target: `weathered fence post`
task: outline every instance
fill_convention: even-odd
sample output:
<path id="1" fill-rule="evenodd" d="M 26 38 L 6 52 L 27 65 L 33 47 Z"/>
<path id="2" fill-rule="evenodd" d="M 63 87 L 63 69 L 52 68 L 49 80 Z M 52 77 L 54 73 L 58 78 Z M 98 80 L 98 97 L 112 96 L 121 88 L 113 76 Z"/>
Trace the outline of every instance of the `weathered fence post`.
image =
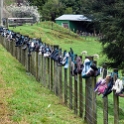
<path id="1" fill-rule="evenodd" d="M 96 82 L 96 77 L 90 77 L 86 79 L 86 81 L 85 85 L 86 83 L 85 88 L 85 116 L 84 120 L 89 124 L 97 124 L 96 111 L 96 96 L 94 90 L 94 89 Z M 87 56 L 89 57 L 85 57 L 91 60 L 92 62 L 93 60 L 93 56 Z"/>
<path id="2" fill-rule="evenodd" d="M 53 88 L 53 79 L 54 81 L 53 76 L 53 68 L 54 70 L 53 66 L 53 62 L 54 60 L 50 58 L 50 89 L 52 92 Z M 54 46 L 51 46 L 52 51 L 54 51 Z"/>
<path id="3" fill-rule="evenodd" d="M 42 73 L 41 68 L 41 55 L 38 54 L 38 79 L 37 79 L 40 83 L 41 79 L 41 71 Z"/>
<path id="4" fill-rule="evenodd" d="M 46 88 L 47 84 L 47 77 L 46 70 L 47 64 L 46 63 L 46 59 L 43 55 L 43 83 Z"/>
<path id="5" fill-rule="evenodd" d="M 43 54 L 41 54 L 41 82 L 43 85 L 43 72 L 44 74 L 43 69 Z"/>
<path id="6" fill-rule="evenodd" d="M 30 56 L 29 54 L 30 58 L 30 72 L 33 76 L 34 65 L 33 60 L 34 56 L 34 52 L 31 52 Z"/>
<path id="7" fill-rule="evenodd" d="M 0 36 L 0 44 L 3 45 L 3 39 L 1 35 Z"/>
<path id="8" fill-rule="evenodd" d="M 49 59 L 50 59 L 47 55 L 46 60 L 46 71 L 47 77 L 46 75 L 47 88 L 49 88 L 50 83 L 49 82 L 50 78 L 49 78 L 50 76 L 50 72 L 49 67 L 50 69 L 49 64 Z M 49 48 L 49 44 L 47 44 L 48 49 Z"/>
<path id="9" fill-rule="evenodd" d="M 69 76 L 69 106 L 71 110 L 73 107 L 72 102 L 73 104 L 72 99 L 72 71 L 71 73 L 72 69 L 71 68 L 72 64 L 71 57 L 69 60 L 69 73 L 70 71 Z"/>
<path id="10" fill-rule="evenodd" d="M 26 56 L 26 50 L 23 50 L 22 48 L 21 52 L 22 50 L 21 59 L 23 66 L 25 66 Z"/>
<path id="11" fill-rule="evenodd" d="M 57 84 L 58 84 L 57 80 L 57 76 L 59 76 L 57 72 L 58 67 L 57 66 L 57 62 L 55 60 L 53 65 L 54 67 L 54 72 L 53 70 L 54 76 L 54 82 L 53 86 L 54 84 L 53 89 L 55 94 L 58 95 L 58 88 Z M 54 46 L 54 51 L 55 49 L 59 50 L 59 46 L 57 45 Z"/>
<path id="12" fill-rule="evenodd" d="M 0 36 L 0 41 L 1 45 L 5 47 L 4 44 L 5 40 L 3 36 Z"/>
<path id="13" fill-rule="evenodd" d="M 17 60 L 18 54 L 18 47 L 15 47 L 15 57 Z"/>
<path id="14" fill-rule="evenodd" d="M 74 78 L 74 113 L 77 114 L 78 112 L 78 75 L 75 75 Z"/>
<path id="15" fill-rule="evenodd" d="M 38 52 L 36 52 L 36 79 L 38 82 L 38 67 L 39 69 L 38 63 L 38 59 L 39 55 L 38 57 Z"/>
<path id="16" fill-rule="evenodd" d="M 51 79 L 52 73 L 51 75 L 52 71 L 51 72 L 52 64 L 52 60 L 53 59 L 49 58 L 49 88 L 51 91 L 52 88 L 51 87 L 52 77 Z M 52 50 L 52 47 L 51 48 Z"/>
<path id="17" fill-rule="evenodd" d="M 108 124 L 108 97 L 107 96 L 103 98 L 103 122 L 104 124 Z M 107 67 L 105 63 L 103 66 L 103 73 L 102 77 L 103 79 L 106 78 L 107 72 Z"/>
<path id="18" fill-rule="evenodd" d="M 63 89 L 62 82 L 62 67 L 60 65 L 59 70 L 59 95 L 61 101 L 62 99 L 62 93 Z M 59 51 L 61 51 L 60 54 L 62 54 L 62 49 Z"/>
<path id="19" fill-rule="evenodd" d="M 94 91 L 96 84 L 96 77 L 92 77 L 92 90 L 91 88 L 92 94 L 92 124 L 97 124 L 97 117 L 96 104 L 96 93 Z M 94 61 L 95 65 L 97 65 L 97 63 L 98 62 Z"/>
<path id="20" fill-rule="evenodd" d="M 30 59 L 31 61 L 31 56 L 29 54 L 27 57 L 27 60 L 28 72 L 31 72 L 30 63 L 31 65 Z"/>
<path id="21" fill-rule="evenodd" d="M 21 64 L 21 53 L 22 55 L 21 50 L 21 46 L 18 47 L 19 51 L 19 61 Z"/>
<path id="22" fill-rule="evenodd" d="M 4 39 L 6 43 L 6 50 L 9 51 L 9 44 L 6 38 L 4 38 Z"/>
<path id="23" fill-rule="evenodd" d="M 116 94 L 115 96 L 115 91 L 113 91 L 113 95 L 114 109 L 114 124 L 119 124 L 119 98 Z M 118 70 L 116 67 L 113 71 L 114 74 L 115 72 L 113 79 L 114 77 L 114 81 L 116 81 L 118 74 L 117 76 Z"/>
<path id="24" fill-rule="evenodd" d="M 83 75 L 79 74 L 79 116 L 82 117 L 83 117 L 83 111 L 84 107 L 83 102 L 84 101 L 83 96 L 84 95 L 83 90 L 83 86 L 82 82 L 83 84 L 82 80 L 82 76 Z M 79 57 L 82 59 L 82 56 Z"/>
<path id="25" fill-rule="evenodd" d="M 12 56 L 13 54 L 13 45 L 12 41 L 8 41 L 10 44 L 10 52 Z"/>
<path id="26" fill-rule="evenodd" d="M 15 56 L 15 45 L 14 40 L 10 41 L 12 42 L 13 52 L 12 54 L 14 58 Z"/>
<path id="27" fill-rule="evenodd" d="M 16 54 L 16 58 L 20 63 L 19 59 L 20 53 L 19 47 L 16 46 L 17 53 Z"/>
<path id="28" fill-rule="evenodd" d="M 4 48 L 6 48 L 7 51 L 6 39 L 5 38 L 1 36 L 3 40 L 2 39 L 2 44 Z"/>
<path id="29" fill-rule="evenodd" d="M 28 49 L 26 49 L 25 52 L 25 66 L 27 73 L 28 71 L 28 58 L 29 60 L 28 55 Z"/>
<path id="30" fill-rule="evenodd" d="M 64 68 L 64 102 L 66 106 L 67 104 L 67 68 Z"/>

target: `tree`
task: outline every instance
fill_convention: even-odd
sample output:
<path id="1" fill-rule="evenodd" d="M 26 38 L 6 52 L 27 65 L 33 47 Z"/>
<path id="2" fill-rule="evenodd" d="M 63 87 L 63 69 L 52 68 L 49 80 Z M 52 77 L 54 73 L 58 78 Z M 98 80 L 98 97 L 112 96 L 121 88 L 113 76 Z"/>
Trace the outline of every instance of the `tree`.
<path id="1" fill-rule="evenodd" d="M 9 5 L 11 6 L 7 6 L 8 13 L 9 11 L 12 15 L 12 17 L 22 17 L 20 18 L 29 17 L 33 17 L 33 20 L 36 22 L 40 21 L 40 15 L 37 9 L 37 7 L 31 6 L 27 6 L 23 5 L 19 7 L 20 6 Z"/>
<path id="2" fill-rule="evenodd" d="M 38 9 L 41 14 L 42 10 L 42 9 L 44 5 L 48 0 L 28 0 L 29 4 L 32 6 L 37 6 Z"/>
<path id="3" fill-rule="evenodd" d="M 123 42 L 124 36 L 124 8 L 124 1 L 122 0 L 90 0 L 83 2 L 85 3 L 85 7 L 83 9 L 83 14 L 84 12 L 86 13 L 91 17 L 94 21 L 99 22 L 99 29 L 103 36 L 103 38 L 99 41 L 102 43 L 103 47 L 103 54 L 106 54 L 108 59 L 109 59 L 109 66 L 111 67 L 122 68 L 124 65 L 124 40 Z"/>
<path id="4" fill-rule="evenodd" d="M 56 17 L 57 17 L 63 14 L 64 10 L 64 7 L 62 3 L 57 0 L 48 0 L 48 3 L 47 1 L 43 7 L 42 12 L 42 16 L 43 20 L 47 20 L 54 21 Z"/>
<path id="5" fill-rule="evenodd" d="M 72 13 L 70 14 L 81 14 L 82 10 L 81 12 L 83 5 L 83 0 L 58 0 L 64 4 L 65 8 L 72 8 Z M 69 14 L 67 13 L 65 12 L 65 14 Z"/>

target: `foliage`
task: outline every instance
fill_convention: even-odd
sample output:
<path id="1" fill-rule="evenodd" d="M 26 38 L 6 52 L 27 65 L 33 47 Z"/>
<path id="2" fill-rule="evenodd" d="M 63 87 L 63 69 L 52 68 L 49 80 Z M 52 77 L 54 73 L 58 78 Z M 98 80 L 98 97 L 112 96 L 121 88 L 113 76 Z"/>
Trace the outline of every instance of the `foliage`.
<path id="1" fill-rule="evenodd" d="M 41 0 L 29 0 L 31 6 L 32 5 L 37 6 L 39 11 L 43 17 L 43 20 L 52 21 L 50 20 L 54 21 L 55 18 L 64 14 L 82 14 L 83 1 L 81 0 L 45 0 L 47 1 Z"/>
<path id="2" fill-rule="evenodd" d="M 99 22 L 100 26 L 100 31 L 103 37 L 102 36 L 101 42 L 103 46 L 103 53 L 107 55 L 108 59 L 110 60 L 109 63 L 110 67 L 122 68 L 124 65 L 124 41 L 123 43 L 124 35 L 124 16 L 123 18 L 124 12 L 123 8 L 124 4 L 124 1 L 122 0 L 117 0 L 119 1 L 113 0 L 93 0 L 95 1 L 90 0 L 88 1 L 86 1 L 85 4 L 84 12 L 88 14 L 92 17 L 94 17 L 93 20 Z"/>
<path id="3" fill-rule="evenodd" d="M 44 5 L 48 0 L 28 0 L 29 4 L 29 5 L 33 6 L 37 6 L 38 10 L 40 13 L 41 14 L 42 13 L 42 9 Z"/>
<path id="4" fill-rule="evenodd" d="M 33 17 L 34 21 L 39 21 L 40 17 L 40 15 L 38 11 L 36 6 L 27 6 L 23 5 L 19 7 L 20 6 L 14 5 L 11 4 L 11 5 L 7 7 L 7 9 L 11 14 L 12 12 L 12 16 L 15 17 Z"/>
<path id="5" fill-rule="evenodd" d="M 61 2 L 65 5 L 65 8 L 69 9 L 67 8 L 72 8 L 72 13 L 70 14 L 81 14 L 83 5 L 83 0 L 58 0 Z M 66 13 L 66 10 L 64 13 L 67 14 L 69 13 Z"/>
<path id="6" fill-rule="evenodd" d="M 48 22 L 48 20 L 53 21 L 55 20 L 55 18 L 62 14 L 63 14 L 64 10 L 64 7 L 62 3 L 57 0 L 48 0 L 48 3 L 47 1 L 43 7 L 42 12 L 43 20 L 47 20 Z"/>

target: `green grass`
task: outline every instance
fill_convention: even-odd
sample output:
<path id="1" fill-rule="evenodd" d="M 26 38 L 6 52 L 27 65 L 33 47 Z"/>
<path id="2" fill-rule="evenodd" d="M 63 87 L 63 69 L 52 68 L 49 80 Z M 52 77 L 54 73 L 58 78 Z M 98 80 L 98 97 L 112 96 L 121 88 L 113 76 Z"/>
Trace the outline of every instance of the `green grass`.
<path id="1" fill-rule="evenodd" d="M 55 96 L 51 91 L 44 88 L 41 84 L 37 82 L 33 76 L 26 72 L 25 68 L 14 58 L 0 45 L 0 74 L 4 80 L 5 86 L 3 87 L 0 84 L 0 88 L 4 88 L 11 90 L 11 94 L 6 99 L 8 107 L 11 112 L 11 119 L 15 122 L 17 122 L 23 124 L 23 122 L 29 123 L 32 124 L 43 124 L 41 123 L 48 124 L 82 124 L 83 120 L 75 115 L 74 115 L 73 111 L 72 111 L 61 103 L 58 97 Z"/>
<path id="2" fill-rule="evenodd" d="M 100 58 L 97 61 L 98 64 L 101 64 L 102 62 L 106 62 L 105 55 L 104 57 L 101 53 L 102 47 L 97 38 L 95 37 L 80 37 L 72 32 L 59 26 L 55 24 L 51 25 L 53 24 L 50 22 L 42 22 L 40 23 L 32 25 L 34 26 L 27 25 L 21 26 L 14 29 L 12 28 L 9 29 L 16 31 L 14 32 L 19 32 L 24 35 L 29 35 L 29 37 L 36 38 L 41 38 L 43 42 L 53 45 L 59 45 L 60 48 L 62 48 L 62 50 L 69 50 L 71 46 L 72 49 L 73 47 L 74 52 L 78 54 L 79 55 L 81 55 L 81 52 L 85 50 L 88 52 L 88 55 L 100 54 Z M 103 122 L 103 100 L 101 96 L 97 96 L 97 116 L 98 122 L 102 124 Z M 109 109 L 108 113 L 109 123 L 113 124 L 114 121 L 113 120 L 114 114 L 113 109 L 113 94 L 110 94 L 108 97 L 109 101 L 108 106 L 109 104 Z M 120 110 L 119 112 L 120 124 L 124 124 L 120 122 L 123 122 L 124 109 L 123 102 L 124 102 L 123 98 L 119 98 L 120 102 L 119 101 Z M 23 90 L 21 88 L 21 91 L 17 91 L 20 92 Z M 47 98 L 46 96 L 43 97 Z M 19 80 L 19 78 L 16 79 Z M 25 82 L 27 82 L 26 79 Z M 60 113 L 61 114 L 64 112 Z M 32 105 L 34 105 L 33 103 Z M 18 101 L 17 102 L 18 104 Z M 16 119 L 16 116 L 15 117 Z M 46 119 L 46 116 L 45 117 Z"/>
<path id="3" fill-rule="evenodd" d="M 95 37 L 88 36 L 86 37 L 81 37 L 76 34 L 72 32 L 67 29 L 63 28 L 60 26 L 54 23 L 50 22 L 41 22 L 37 24 L 35 24 L 32 26 L 28 25 L 20 26 L 15 28 L 9 27 L 9 29 L 20 33 L 24 35 L 27 35 L 32 38 L 41 38 L 43 42 L 44 42 L 50 45 L 59 45 L 60 48 L 62 48 L 62 50 L 66 50 L 69 51 L 71 46 L 72 50 L 73 49 L 76 54 L 81 55 L 82 50 L 83 51 L 87 51 L 87 56 L 93 56 L 94 54 L 98 54 L 100 59 L 96 60 L 98 61 L 98 64 L 102 64 L 105 58 L 105 55 L 103 58 L 103 55 L 101 53 L 102 47 L 97 38 Z"/>

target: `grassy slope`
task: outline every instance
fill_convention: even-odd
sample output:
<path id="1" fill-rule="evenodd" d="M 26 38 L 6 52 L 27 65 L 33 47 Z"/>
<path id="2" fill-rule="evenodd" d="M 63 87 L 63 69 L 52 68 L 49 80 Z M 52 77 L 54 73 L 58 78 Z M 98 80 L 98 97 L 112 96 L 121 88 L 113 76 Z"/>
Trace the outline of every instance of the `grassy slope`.
<path id="1" fill-rule="evenodd" d="M 48 22 L 41 22 L 43 23 L 36 24 L 32 26 L 26 25 L 22 27 L 18 27 L 14 29 L 14 31 L 20 32 L 20 33 L 24 35 L 28 35 L 33 38 L 34 37 L 41 38 L 43 42 L 45 42 L 49 44 L 55 45 L 56 44 L 60 46 L 63 50 L 69 50 L 71 46 L 73 48 L 74 52 L 80 55 L 81 51 L 86 50 L 88 53 L 88 55 L 92 55 L 97 53 L 98 54 L 100 55 L 100 59 L 98 60 L 98 64 L 102 62 L 104 59 L 104 58 L 101 54 L 101 49 L 102 49 L 101 45 L 96 38 L 90 37 L 82 37 L 82 38 L 65 29 L 64 29 L 57 25 L 56 24 L 52 25 L 52 23 Z M 101 97 L 99 96 L 98 95 L 97 99 L 98 121 L 98 122 L 102 123 L 103 115 L 103 101 Z M 113 114 L 114 116 L 113 109 L 113 94 L 109 95 L 109 123 L 113 123 Z M 120 119 L 122 122 L 124 113 L 123 106 L 124 108 L 123 103 L 124 102 L 123 98 L 120 98 L 120 102 L 119 106 L 123 109 L 120 109 Z M 13 28 L 9 28 L 11 29 L 13 30 Z"/>
<path id="2" fill-rule="evenodd" d="M 43 42 L 45 42 L 49 44 L 56 45 L 60 45 L 58 46 L 64 50 L 68 50 L 69 52 L 70 47 L 73 48 L 74 52 L 79 55 L 81 55 L 81 52 L 86 50 L 88 54 L 86 55 L 90 55 L 99 54 L 101 56 L 102 56 L 101 51 L 102 47 L 101 45 L 96 38 L 92 37 L 80 37 L 77 35 L 73 33 L 68 30 L 61 27 L 56 24 L 53 24 L 53 27 L 51 22 L 43 22 L 41 23 L 32 25 L 34 26 L 27 25 L 18 27 L 13 29 L 14 28 L 10 28 L 10 29 L 16 31 L 14 32 L 19 32 L 24 35 L 27 35 L 33 38 L 41 38 Z M 100 60 L 99 58 L 98 63 L 101 63 L 103 59 L 103 57 L 100 57 Z"/>
<path id="3" fill-rule="evenodd" d="M 17 122 L 21 124 L 29 124 L 27 123 L 34 124 L 43 124 L 41 123 L 48 124 L 82 124 L 82 119 L 79 118 L 74 115 L 73 112 L 63 105 L 62 104 L 56 96 L 50 91 L 46 89 L 40 84 L 36 81 L 34 77 L 29 74 L 26 73 L 26 71 L 22 65 L 14 58 L 0 45 L 0 74 L 2 78 L 0 78 L 0 91 L 2 90 L 6 92 L 6 97 L 4 99 L 5 102 L 8 107 L 9 114 L 6 115 L 11 115 L 11 120 L 12 118 L 14 124 L 14 122 Z M 5 91 L 5 89 L 9 89 L 9 93 Z M 1 80 L 5 83 L 2 86 Z"/>

